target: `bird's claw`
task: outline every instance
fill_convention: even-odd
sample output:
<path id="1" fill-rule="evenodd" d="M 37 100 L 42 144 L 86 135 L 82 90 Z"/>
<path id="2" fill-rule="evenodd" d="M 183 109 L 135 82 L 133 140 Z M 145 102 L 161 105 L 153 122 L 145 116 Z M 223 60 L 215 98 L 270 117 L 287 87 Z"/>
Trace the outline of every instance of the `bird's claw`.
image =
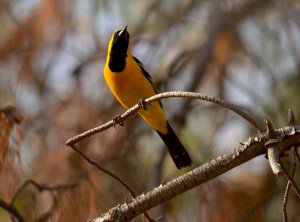
<path id="1" fill-rule="evenodd" d="M 123 127 L 124 126 L 124 122 L 122 118 L 120 118 L 122 117 L 118 115 L 116 116 L 112 119 L 113 121 L 113 125 L 116 129 L 116 125 L 118 124 Z"/>
<path id="2" fill-rule="evenodd" d="M 143 98 L 138 101 L 138 105 L 144 109 L 145 110 L 147 110 L 147 105 L 144 99 Z"/>

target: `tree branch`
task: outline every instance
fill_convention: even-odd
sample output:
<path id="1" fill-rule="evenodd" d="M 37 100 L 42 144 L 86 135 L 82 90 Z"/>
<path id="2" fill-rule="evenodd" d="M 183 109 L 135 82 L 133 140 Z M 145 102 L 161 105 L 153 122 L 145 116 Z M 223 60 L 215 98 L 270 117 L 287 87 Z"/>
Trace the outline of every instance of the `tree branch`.
<path id="1" fill-rule="evenodd" d="M 15 207 L 11 204 L 5 202 L 4 200 L 0 199 L 0 207 L 4 209 L 10 213 L 12 215 L 17 218 L 19 222 L 25 222 L 25 219 L 23 217 Z"/>
<path id="2" fill-rule="evenodd" d="M 202 184 L 214 178 L 247 161 L 265 153 L 268 148 L 268 136 L 264 134 L 257 137 L 248 139 L 248 140 L 232 150 L 189 172 L 165 184 L 155 188 L 149 192 L 141 195 L 134 199 L 133 201 L 116 206 L 100 217 L 94 219 L 93 222 L 122 221 L 129 221 L 138 215 L 166 201 L 167 201 L 184 192 Z M 277 129 L 276 132 L 281 136 L 282 140 L 277 140 L 276 145 L 281 152 L 294 146 L 297 147 L 300 143 L 300 125 L 294 125 L 293 127 L 289 126 L 284 128 Z M 272 147 L 275 144 L 271 144 Z"/>
<path id="3" fill-rule="evenodd" d="M 244 111 L 238 107 L 225 101 L 221 99 L 209 96 L 201 93 L 187 92 L 167 92 L 161 93 L 156 95 L 149 98 L 144 101 L 145 104 L 149 104 L 155 101 L 167 98 L 174 97 L 180 97 L 192 99 L 198 99 L 214 103 L 221 106 L 234 112 L 243 118 L 249 123 L 257 129 L 258 131 L 263 132 L 264 128 L 253 116 Z M 121 123 L 125 120 L 130 116 L 138 112 L 142 107 L 140 103 L 139 103 L 129 109 L 124 113 L 116 119 L 110 121 L 98 127 L 89 130 L 70 139 L 66 143 L 66 145 L 70 146 L 75 144 L 85 138 L 89 137 L 105 130 L 113 126 L 117 123 Z"/>

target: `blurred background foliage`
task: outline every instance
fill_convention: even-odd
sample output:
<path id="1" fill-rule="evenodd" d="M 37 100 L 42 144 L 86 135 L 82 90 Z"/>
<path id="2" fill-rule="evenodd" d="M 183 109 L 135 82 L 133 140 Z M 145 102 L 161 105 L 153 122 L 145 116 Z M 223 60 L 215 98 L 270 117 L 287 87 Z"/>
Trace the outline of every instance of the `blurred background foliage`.
<path id="1" fill-rule="evenodd" d="M 0 127 L 0 198 L 8 202 L 12 200 L 23 183 L 28 179 L 50 186 L 76 184 L 76 188 L 53 190 L 54 198 L 46 191 L 40 192 L 31 185 L 21 190 L 15 201 L 15 206 L 28 221 L 85 221 L 130 198 L 126 190 L 110 177 L 96 170 L 65 145 L 66 140 L 77 134 L 106 122 L 125 111 L 112 96 L 104 82 L 102 70 L 104 66 L 108 41 L 114 31 L 127 25 L 131 36 L 133 54 L 139 58 L 151 75 L 159 91 L 195 91 L 222 98 L 244 108 L 260 119 L 267 117 L 278 127 L 287 126 L 287 108 L 293 108 L 296 118 L 300 118 L 300 5 L 298 0 L 244 0 L 240 1 L 232 0 L 127 0 L 95 0 L 91 1 L 75 0 L 0 0 L 0 104 L 1 110 Z M 210 182 L 179 196 L 150 211 L 150 215 L 158 221 L 282 221 L 281 207 L 286 180 L 274 177 L 264 157 L 259 157 Z M 185 172 L 176 169 L 159 138 L 152 129 L 137 117 L 133 117 L 122 127 L 118 126 L 81 142 L 78 147 L 91 158 L 123 179 L 139 194 Z M 163 101 L 167 115 L 178 134 L 192 156 L 193 164 L 189 170 L 225 152 L 257 132 L 238 116 L 209 103 L 184 99 L 172 98 Z M 289 221 L 300 221 L 299 201 L 291 191 L 288 206 Z M 10 215 L 0 208 L 0 221 L 11 221 Z M 299 171 L 295 180 L 299 185 Z M 141 216 L 134 221 L 142 221 Z"/>

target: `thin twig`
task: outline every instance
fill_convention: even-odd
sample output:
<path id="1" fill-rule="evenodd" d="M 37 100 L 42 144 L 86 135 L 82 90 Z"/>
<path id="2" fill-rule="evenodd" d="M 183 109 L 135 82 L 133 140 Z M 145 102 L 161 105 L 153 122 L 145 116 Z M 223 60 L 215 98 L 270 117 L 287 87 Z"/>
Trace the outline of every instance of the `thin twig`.
<path id="1" fill-rule="evenodd" d="M 5 202 L 4 200 L 0 199 L 0 207 L 6 210 L 7 211 L 12 215 L 17 218 L 19 222 L 25 222 L 25 220 L 21 214 L 19 212 L 17 208 L 16 208 L 11 204 Z"/>
<path id="2" fill-rule="evenodd" d="M 130 186 L 126 184 L 123 180 L 111 172 L 104 168 L 94 161 L 90 159 L 82 152 L 78 149 L 76 147 L 74 144 L 71 144 L 70 147 L 75 151 L 89 163 L 94 166 L 101 171 L 110 176 L 120 183 L 121 185 L 125 187 L 130 194 L 132 198 L 136 198 L 137 195 L 135 193 L 130 187 Z M 154 221 L 148 214 L 147 212 L 144 212 L 144 215 L 150 222 Z"/>
<path id="3" fill-rule="evenodd" d="M 62 185 L 51 186 L 44 184 L 40 184 L 35 181 L 30 179 L 30 180 L 25 181 L 22 185 L 17 191 L 13 197 L 11 202 L 13 205 L 15 201 L 18 196 L 28 185 L 32 185 L 38 189 L 40 191 L 50 191 L 64 189 L 69 189 L 77 187 L 79 185 L 76 183 L 72 184 Z"/>
<path id="4" fill-rule="evenodd" d="M 288 220 L 286 206 L 287 208 L 288 196 L 291 186 L 291 184 L 288 180 L 288 183 L 287 183 L 284 195 L 282 207 L 283 218 L 283 222 L 287 222 Z"/>
<path id="5" fill-rule="evenodd" d="M 52 206 L 47 212 L 43 213 L 43 215 L 39 218 L 44 218 L 49 217 L 51 212 L 54 210 L 56 205 L 57 205 L 57 201 L 55 196 L 54 191 L 59 190 L 67 189 L 71 189 L 76 187 L 79 185 L 76 183 L 63 185 L 59 185 L 51 186 L 44 184 L 40 184 L 33 180 L 29 179 L 30 180 L 25 181 L 18 189 L 16 193 L 14 195 L 11 201 L 11 205 L 14 205 L 16 200 L 19 195 L 27 186 L 31 185 L 38 189 L 39 192 L 46 191 L 50 192 L 54 202 Z M 15 221 L 13 217 L 12 216 L 12 221 Z"/>
<path id="6" fill-rule="evenodd" d="M 282 168 L 288 180 L 292 185 L 296 193 L 296 194 L 300 200 L 300 191 L 297 185 L 294 180 L 288 173 L 284 166 L 282 164 L 281 162 L 281 164 Z"/>
<path id="7" fill-rule="evenodd" d="M 145 100 L 145 105 L 153 102 L 159 100 L 172 97 L 180 97 L 192 99 L 198 99 L 203 100 L 214 103 L 232 111 L 236 113 L 244 119 L 258 130 L 260 131 L 264 131 L 264 127 L 251 115 L 244 111 L 238 107 L 225 101 L 221 99 L 209 96 L 201 93 L 187 92 L 164 92 L 166 93 L 161 93 L 151 97 Z M 89 130 L 70 139 L 65 144 L 69 146 L 75 144 L 85 138 L 89 137 L 105 130 L 115 125 L 116 121 L 112 120 L 98 127 Z M 130 116 L 134 114 L 141 108 L 142 108 L 140 104 L 136 104 L 136 105 L 132 107 L 122 114 L 119 119 L 119 122 L 123 122 L 125 120 Z"/>
<path id="8" fill-rule="evenodd" d="M 133 198 L 137 197 L 136 196 L 135 192 L 123 181 L 117 176 L 111 172 L 101 166 L 96 162 L 87 157 L 84 153 L 79 150 L 74 144 L 70 145 L 70 147 L 75 151 L 89 163 L 94 166 L 101 171 L 110 176 L 116 180 L 123 186 L 124 186 Z"/>
<path id="9" fill-rule="evenodd" d="M 283 217 L 283 222 L 288 222 L 287 209 L 288 196 L 291 186 L 292 185 L 290 181 L 288 181 L 286 187 L 285 191 L 284 196 L 282 207 Z M 291 172 L 291 177 L 293 178 L 295 174 L 297 165 L 297 158 L 296 160 L 297 149 L 293 147 L 294 152 L 293 159 L 293 166 Z"/>

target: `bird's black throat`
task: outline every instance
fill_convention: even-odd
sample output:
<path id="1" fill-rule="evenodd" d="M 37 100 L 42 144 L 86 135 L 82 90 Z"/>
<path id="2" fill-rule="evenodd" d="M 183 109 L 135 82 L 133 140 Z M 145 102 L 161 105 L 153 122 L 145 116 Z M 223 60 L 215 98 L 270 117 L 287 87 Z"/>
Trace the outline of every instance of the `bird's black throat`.
<path id="1" fill-rule="evenodd" d="M 120 34 L 121 31 L 117 31 L 114 36 L 111 48 L 110 55 L 109 63 L 109 67 L 112 72 L 120 72 L 124 70 L 126 65 L 126 61 L 127 53 L 129 42 L 129 35 L 126 29 L 125 31 Z"/>

